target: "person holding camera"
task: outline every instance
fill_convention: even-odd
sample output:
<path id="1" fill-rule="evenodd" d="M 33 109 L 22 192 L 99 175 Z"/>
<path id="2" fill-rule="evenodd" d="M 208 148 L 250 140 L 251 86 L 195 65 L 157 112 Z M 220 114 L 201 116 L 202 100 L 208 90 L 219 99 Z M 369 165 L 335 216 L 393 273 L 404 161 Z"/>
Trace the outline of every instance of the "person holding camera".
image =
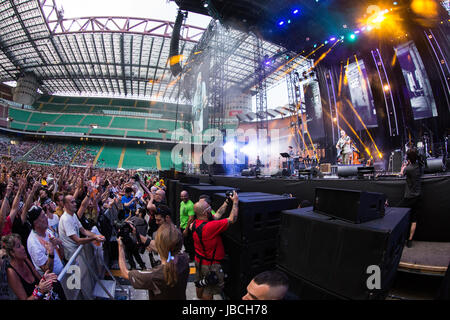
<path id="1" fill-rule="evenodd" d="M 180 253 L 182 246 L 182 236 L 180 231 L 171 223 L 164 223 L 158 228 L 155 239 L 151 241 L 161 258 L 161 265 L 149 271 L 138 271 L 134 270 L 130 271 L 126 268 L 123 243 L 121 238 L 118 239 L 119 251 L 119 267 L 123 278 L 129 280 L 134 288 L 139 289 L 148 289 L 149 300 L 186 300 L 186 289 L 189 273 L 189 259 L 186 254 Z M 150 239 L 147 238 L 146 245 L 151 248 Z"/>
<path id="2" fill-rule="evenodd" d="M 126 258 L 129 264 L 131 269 L 136 269 L 136 264 L 134 260 L 136 260 L 142 270 L 146 270 L 146 266 L 144 261 L 143 261 L 139 251 L 141 244 L 140 235 L 145 235 L 147 232 L 147 225 L 146 221 L 142 217 L 142 211 L 138 216 L 134 216 L 124 221 L 120 221 L 115 223 L 115 227 L 117 231 L 118 237 L 120 237 L 122 241 L 125 251 Z M 138 229 L 136 234 L 131 232 L 137 228 Z"/>
<path id="3" fill-rule="evenodd" d="M 211 211 L 211 207 L 209 203 L 203 199 L 198 201 L 194 206 L 194 210 L 196 215 L 196 219 L 191 225 L 193 236 L 195 252 L 195 259 L 196 273 L 195 277 L 196 293 L 198 298 L 204 300 L 212 300 L 215 294 L 221 294 L 224 284 L 224 273 L 221 266 L 221 262 L 225 256 L 224 248 L 220 234 L 228 229 L 230 225 L 236 222 L 238 215 L 238 205 L 239 199 L 236 190 L 231 194 L 227 191 L 227 199 L 213 217 Z M 228 218 L 222 220 L 221 217 L 230 203 L 232 206 L 231 212 Z"/>

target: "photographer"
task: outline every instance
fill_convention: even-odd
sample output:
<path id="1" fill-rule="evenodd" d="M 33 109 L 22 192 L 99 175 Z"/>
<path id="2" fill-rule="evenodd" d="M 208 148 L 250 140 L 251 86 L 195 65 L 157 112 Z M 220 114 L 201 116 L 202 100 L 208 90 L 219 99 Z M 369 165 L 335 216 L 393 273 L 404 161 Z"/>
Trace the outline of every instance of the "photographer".
<path id="1" fill-rule="evenodd" d="M 238 203 L 239 199 L 235 190 L 233 193 L 227 192 L 227 199 L 213 217 L 210 204 L 204 199 L 198 201 L 194 206 L 194 210 L 196 215 L 196 219 L 191 225 L 193 233 L 195 252 L 195 260 L 196 272 L 195 281 L 197 297 L 204 300 L 212 300 L 214 295 L 222 292 L 224 281 L 224 274 L 220 263 L 224 259 L 225 255 L 223 244 L 220 234 L 228 229 L 229 225 L 233 224 L 237 220 L 238 214 Z M 227 219 L 220 219 L 226 209 L 232 203 L 231 213 Z"/>
<path id="2" fill-rule="evenodd" d="M 126 257 L 131 269 L 136 269 L 136 265 L 134 259 L 137 261 L 142 270 L 146 270 L 146 266 L 140 255 L 140 247 L 144 248 L 141 244 L 140 235 L 145 235 L 147 232 L 147 224 L 144 218 L 146 213 L 140 210 L 138 215 L 131 217 L 128 221 L 115 222 L 115 227 L 117 231 L 118 237 L 120 237 L 124 246 Z M 137 229 L 137 233 L 133 235 L 132 231 Z"/>
<path id="3" fill-rule="evenodd" d="M 130 271 L 126 268 L 122 239 L 120 237 L 118 241 L 119 247 L 119 265 L 123 279 L 130 280 L 132 286 L 137 289 L 147 289 L 148 291 L 150 300 L 186 300 L 186 289 L 189 272 L 189 268 L 188 255 L 180 253 L 182 245 L 182 236 L 179 230 L 171 223 L 165 223 L 160 226 L 156 234 L 155 240 L 152 241 L 161 258 L 162 264 L 150 271 Z M 150 242 L 148 238 L 147 244 Z"/>

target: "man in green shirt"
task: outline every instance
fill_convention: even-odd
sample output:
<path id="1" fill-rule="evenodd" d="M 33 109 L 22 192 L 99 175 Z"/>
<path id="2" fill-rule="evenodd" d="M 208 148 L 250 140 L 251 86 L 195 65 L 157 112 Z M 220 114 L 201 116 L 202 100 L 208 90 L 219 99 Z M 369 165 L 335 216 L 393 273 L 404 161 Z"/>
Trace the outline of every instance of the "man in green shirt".
<path id="1" fill-rule="evenodd" d="M 189 227 L 191 223 L 195 221 L 194 203 L 189 199 L 189 195 L 187 191 L 183 190 L 180 195 L 181 202 L 180 205 L 180 229 L 182 233 L 184 238 L 184 242 L 185 250 L 189 255 L 191 260 L 193 261 L 195 252 L 194 251 L 194 246 L 193 242 L 192 235 L 189 231 Z"/>

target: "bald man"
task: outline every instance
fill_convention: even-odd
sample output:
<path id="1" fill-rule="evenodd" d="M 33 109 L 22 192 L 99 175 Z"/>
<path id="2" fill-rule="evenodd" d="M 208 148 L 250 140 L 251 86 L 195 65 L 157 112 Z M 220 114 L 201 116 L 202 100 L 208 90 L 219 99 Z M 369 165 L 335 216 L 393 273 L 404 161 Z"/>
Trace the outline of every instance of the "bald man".
<path id="1" fill-rule="evenodd" d="M 289 285 L 287 276 L 283 273 L 279 271 L 267 271 L 261 273 L 254 277 L 247 287 L 247 294 L 242 297 L 243 300 L 281 300 L 285 297 L 288 290 Z"/>
<path id="2" fill-rule="evenodd" d="M 239 201 L 237 193 L 234 191 L 232 196 L 225 201 L 213 217 L 211 213 L 212 208 L 208 202 L 203 199 L 198 201 L 194 206 L 194 211 L 196 215 L 196 220 L 190 225 L 193 232 L 193 236 L 195 252 L 195 260 L 196 272 L 195 279 L 197 298 L 204 300 L 212 300 L 214 295 L 222 292 L 224 281 L 224 273 L 220 264 L 225 256 L 225 252 L 220 234 L 228 229 L 229 226 L 237 221 L 238 213 L 238 203 Z M 210 272 L 214 272 L 218 282 L 202 286 L 199 281 L 205 279 Z M 228 205 L 232 205 L 231 213 L 227 219 L 220 219 L 223 213 L 225 212 Z"/>
<path id="3" fill-rule="evenodd" d="M 180 204 L 180 230 L 183 234 L 185 250 L 189 255 L 190 261 L 194 261 L 194 246 L 192 238 L 192 234 L 189 233 L 189 228 L 192 223 L 195 219 L 194 204 L 189 198 L 189 193 L 184 189 L 180 194 L 181 203 Z"/>

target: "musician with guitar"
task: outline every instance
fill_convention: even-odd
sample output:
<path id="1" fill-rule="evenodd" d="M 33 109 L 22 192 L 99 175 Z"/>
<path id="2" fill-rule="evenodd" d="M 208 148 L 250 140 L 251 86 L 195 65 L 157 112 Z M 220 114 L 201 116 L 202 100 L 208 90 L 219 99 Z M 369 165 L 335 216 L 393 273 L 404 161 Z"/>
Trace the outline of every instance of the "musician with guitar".
<path id="1" fill-rule="evenodd" d="M 346 135 L 345 131 L 341 130 L 340 132 L 341 136 L 336 145 L 338 158 L 341 156 L 342 158 L 342 163 L 345 164 L 351 164 L 352 162 L 353 150 L 351 146 L 352 145 L 352 141 L 350 137 Z"/>

